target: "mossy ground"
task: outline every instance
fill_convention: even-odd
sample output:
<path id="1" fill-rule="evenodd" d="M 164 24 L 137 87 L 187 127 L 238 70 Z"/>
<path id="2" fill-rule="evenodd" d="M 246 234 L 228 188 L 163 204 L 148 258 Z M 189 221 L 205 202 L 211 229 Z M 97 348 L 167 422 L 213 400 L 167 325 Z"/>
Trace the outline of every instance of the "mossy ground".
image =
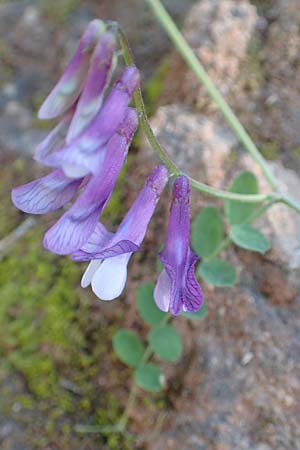
<path id="1" fill-rule="evenodd" d="M 76 423 L 115 424 L 121 414 L 125 399 L 127 381 L 123 380 L 118 363 L 111 355 L 111 339 L 114 331 L 122 322 L 123 310 L 119 308 L 113 312 L 113 316 L 108 319 L 101 309 L 102 304 L 78 286 L 84 266 L 71 261 L 66 257 L 59 257 L 44 250 L 42 246 L 43 232 L 56 218 L 48 218 L 38 219 L 37 223 L 26 236 L 17 241 L 1 261 L 0 280 L 0 347 L 1 365 L 0 374 L 2 382 L 0 406 L 0 414 L 24 424 L 22 435 L 23 444 L 31 450 L 49 448 L 50 444 L 59 449 L 94 449 L 98 448 L 119 449 L 133 448 L 127 438 L 116 435 L 102 437 L 98 435 L 81 437 L 73 430 Z M 10 202 L 10 186 L 24 182 L 24 177 L 30 178 L 28 165 L 17 159 L 16 161 L 5 161 L 10 170 L 3 170 L 0 200 L 1 209 L 0 224 L 0 236 L 4 237 L 22 221 L 24 216 L 13 208 Z M 125 171 L 110 204 L 109 213 L 113 222 L 117 222 L 123 210 L 121 187 L 124 182 Z M 121 385 L 126 389 L 122 399 L 113 388 Z M 105 373 L 104 384 L 98 381 Z M 13 405 L 18 405 L 16 414 Z"/>

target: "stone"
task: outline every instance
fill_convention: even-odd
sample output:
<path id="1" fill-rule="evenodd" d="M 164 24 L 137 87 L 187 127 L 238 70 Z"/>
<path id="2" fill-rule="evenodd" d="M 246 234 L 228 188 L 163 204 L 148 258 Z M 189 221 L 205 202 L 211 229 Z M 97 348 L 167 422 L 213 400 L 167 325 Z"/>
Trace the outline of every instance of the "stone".
<path id="1" fill-rule="evenodd" d="M 256 9 L 248 0 L 243 0 L 238 2 L 231 0 L 204 0 L 197 2 L 190 10 L 183 25 L 183 34 L 211 78 L 225 97 L 229 95 L 231 90 L 234 85 L 239 74 L 241 61 L 245 58 L 248 46 L 258 20 Z M 211 109 L 216 110 L 205 90 L 199 83 L 195 75 L 187 68 L 186 64 L 182 64 L 182 60 L 179 56 L 174 59 L 173 68 L 170 72 L 170 83 L 167 83 L 167 97 L 173 94 L 177 98 L 186 102 L 195 104 L 200 108 L 207 106 Z"/>
<path id="2" fill-rule="evenodd" d="M 217 187 L 223 182 L 224 167 L 226 167 L 226 163 L 230 158 L 230 153 L 237 143 L 236 139 L 227 127 L 198 113 L 193 112 L 192 109 L 181 104 L 173 104 L 165 106 L 159 108 L 154 116 L 151 120 L 151 125 L 156 137 L 180 169 L 200 181 L 209 183 Z M 151 153 L 152 155 L 153 150 L 148 150 L 147 156 Z"/>
<path id="3" fill-rule="evenodd" d="M 299 26 L 300 18 L 299 0 L 278 0 L 274 2 L 273 13 L 274 17 L 269 28 L 265 52 L 266 57 L 265 66 L 268 78 L 268 84 L 267 95 L 275 95 L 277 99 L 276 105 L 270 108 L 267 104 L 264 109 L 265 123 L 262 131 L 266 140 L 273 141 L 275 135 L 277 144 L 284 152 L 283 154 L 284 162 L 292 168 L 300 169 L 299 147 L 300 137 L 300 131 L 299 127 L 300 117 L 300 92 L 299 88 L 300 66 L 299 60 L 300 44 Z"/>
<path id="4" fill-rule="evenodd" d="M 257 225 L 269 238 L 271 242 L 271 250 L 262 257 L 266 264 L 260 265 L 257 271 L 258 277 L 258 281 L 262 288 L 262 292 L 269 295 L 273 292 L 271 296 L 276 303 L 289 303 L 294 300 L 297 292 L 300 291 L 300 224 L 299 215 L 293 210 L 282 204 L 276 204 L 271 207 L 262 218 L 257 221 Z M 288 195 L 295 200 L 299 199 L 300 187 L 300 178 L 296 172 L 283 166 L 282 162 L 268 162 L 269 165 L 279 183 L 279 190 Z M 249 155 L 243 153 L 240 155 L 237 165 L 239 171 L 248 170 L 253 172 L 258 178 L 260 186 L 260 191 L 264 193 L 270 192 L 270 188 L 263 176 L 260 169 Z M 257 260 L 262 258 L 251 253 Z M 255 261 L 253 261 L 253 269 L 255 270 Z"/>
<path id="5" fill-rule="evenodd" d="M 284 308 L 270 304 L 266 298 L 258 293 L 254 279 L 247 286 L 243 285 L 227 290 L 213 289 L 204 291 L 208 312 L 206 320 L 195 325 L 196 342 L 194 343 L 195 361 L 180 381 L 183 387 L 181 394 L 174 401 L 174 412 L 170 412 L 164 430 L 149 449 L 153 450 L 193 450 L 199 446 L 211 450 L 300 450 L 300 431 L 298 424 L 300 417 L 300 386 L 298 374 L 300 369 L 300 353 L 299 349 L 300 329 L 299 301 L 290 308 Z M 225 308 L 225 315 L 220 317 L 218 313 L 220 308 Z M 251 361 L 245 364 L 245 355 L 248 362 L 251 354 Z"/>

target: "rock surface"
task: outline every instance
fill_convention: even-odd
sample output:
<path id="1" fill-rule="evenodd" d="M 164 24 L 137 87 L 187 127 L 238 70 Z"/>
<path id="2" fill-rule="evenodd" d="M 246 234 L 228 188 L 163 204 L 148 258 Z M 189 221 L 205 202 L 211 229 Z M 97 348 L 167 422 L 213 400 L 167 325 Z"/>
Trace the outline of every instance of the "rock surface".
<path id="1" fill-rule="evenodd" d="M 165 149 L 181 170 L 200 180 L 204 181 L 217 186 L 223 183 L 224 169 L 229 158 L 230 153 L 237 144 L 236 139 L 228 128 L 215 120 L 211 120 L 201 114 L 193 112 L 191 108 L 181 104 L 174 104 L 165 106 L 159 108 L 154 116 L 151 120 L 151 125 L 156 136 Z M 148 145 L 148 156 L 153 154 Z"/>
<path id="2" fill-rule="evenodd" d="M 176 404 L 176 412 L 169 416 L 167 429 L 150 449 L 155 450 L 300 450 L 300 431 L 298 424 L 300 417 L 299 399 L 300 391 L 299 371 L 300 367 L 300 359 L 299 344 L 300 332 L 299 301 L 290 309 L 272 305 L 256 291 L 255 283 L 237 288 L 221 292 L 218 289 L 205 293 L 209 311 L 208 318 L 196 328 L 196 356 L 194 365 L 185 373 L 184 384 L 185 388 Z"/>
<path id="3" fill-rule="evenodd" d="M 263 90 L 263 96 L 266 103 L 263 110 L 264 116 L 266 119 L 263 129 L 264 136 L 272 142 L 275 135 L 279 147 L 284 150 L 284 161 L 292 167 L 300 171 L 299 145 L 300 139 L 300 89 L 299 85 L 300 69 L 300 60 L 299 56 L 300 44 L 299 24 L 300 20 L 299 0 L 277 0 L 272 7 L 270 14 L 270 25 L 267 37 L 267 44 L 265 49 L 267 78 L 266 85 Z M 268 98 L 272 100 L 270 105 L 267 100 Z"/>
<path id="4" fill-rule="evenodd" d="M 247 0 L 238 2 L 231 0 L 204 0 L 194 5 L 187 16 L 183 29 L 184 35 L 210 76 L 224 96 L 228 96 L 237 79 L 239 74 L 241 61 L 245 58 L 248 46 L 256 25 L 258 17 L 254 6 Z M 215 109 L 204 88 L 200 86 L 196 78 L 182 62 L 181 57 L 176 57 L 173 62 L 174 68 L 170 74 L 170 83 L 167 83 L 167 96 L 175 95 L 189 103 L 193 103 L 200 107 L 209 105 L 210 109 Z M 172 78 L 176 70 L 175 87 Z"/>

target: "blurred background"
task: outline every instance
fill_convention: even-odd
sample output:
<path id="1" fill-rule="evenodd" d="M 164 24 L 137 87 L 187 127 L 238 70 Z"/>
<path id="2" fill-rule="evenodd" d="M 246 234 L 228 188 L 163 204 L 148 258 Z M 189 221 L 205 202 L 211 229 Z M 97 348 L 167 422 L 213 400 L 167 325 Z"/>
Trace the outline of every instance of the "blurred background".
<path id="1" fill-rule="evenodd" d="M 156 134 L 180 167 L 198 179 L 219 187 L 228 187 L 233 176 L 242 170 L 252 170 L 260 177 L 256 166 L 241 148 L 212 103 L 173 49 L 169 41 L 141 0 L 62 0 L 55 2 L 48 0 L 0 1 L 0 109 L 0 414 L 0 448 L 4 450 L 94 450 L 98 449 L 207 450 L 300 450 L 300 311 L 299 306 L 300 276 L 300 219 L 282 206 L 275 206 L 260 223 L 272 242 L 272 249 L 264 257 L 231 248 L 224 255 L 239 268 L 240 281 L 237 287 L 224 290 L 203 285 L 208 312 L 207 319 L 196 324 L 176 318 L 185 340 L 184 356 L 176 365 L 166 365 L 167 386 L 163 394 L 151 395 L 140 392 L 137 405 L 131 415 L 130 430 L 140 436 L 152 431 L 159 411 L 166 411 L 167 416 L 159 435 L 135 442 L 118 435 L 79 435 L 74 430 L 75 424 L 114 424 L 125 406 L 130 386 L 130 372 L 113 355 L 111 339 L 116 329 L 127 326 L 146 335 L 147 331 L 137 318 L 135 307 L 136 287 L 143 281 L 155 281 L 157 274 L 156 254 L 164 239 L 168 206 L 168 192 L 162 200 L 148 232 L 142 253 L 133 257 L 126 290 L 122 298 L 108 305 L 100 302 L 89 292 L 80 288 L 80 278 L 85 266 L 48 253 L 42 247 L 42 235 L 58 216 L 29 217 L 14 209 L 10 200 L 11 188 L 45 173 L 31 158 L 34 148 L 54 124 L 37 120 L 36 111 L 65 66 L 85 25 L 94 17 L 118 20 L 127 34 L 142 76 L 145 101 Z M 300 196 L 300 0 L 165 0 L 164 3 L 225 97 L 229 101 L 282 182 L 283 189 Z M 103 220 L 111 227 L 118 224 L 155 161 L 152 153 L 142 136 L 138 136 Z M 203 205 L 211 204 L 213 200 L 194 194 L 193 214 Z M 261 191 L 268 189 L 261 180 Z"/>

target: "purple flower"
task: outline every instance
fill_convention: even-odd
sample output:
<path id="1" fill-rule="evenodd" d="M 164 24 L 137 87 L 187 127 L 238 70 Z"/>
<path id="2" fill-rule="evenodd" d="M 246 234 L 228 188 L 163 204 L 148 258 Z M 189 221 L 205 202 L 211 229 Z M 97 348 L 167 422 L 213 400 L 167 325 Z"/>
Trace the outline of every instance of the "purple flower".
<path id="1" fill-rule="evenodd" d="M 66 136 L 74 114 L 75 109 L 74 107 L 65 114 L 61 120 L 56 126 L 40 143 L 35 149 L 34 158 L 36 161 L 44 165 L 47 165 L 47 160 L 49 156 L 54 152 L 61 148 L 65 145 Z"/>
<path id="2" fill-rule="evenodd" d="M 58 164 L 51 163 L 51 156 L 55 151 L 60 150 L 81 134 L 84 130 L 92 121 L 101 108 L 106 87 L 110 80 L 114 65 L 113 60 L 116 43 L 114 34 L 107 32 L 102 34 L 91 58 L 91 65 L 86 77 L 84 85 L 78 101 L 72 105 L 55 128 L 49 134 L 37 147 L 34 158 L 41 163 L 52 166 L 58 166 Z"/>
<path id="3" fill-rule="evenodd" d="M 91 283 L 94 292 L 101 300 L 112 300 L 118 297 L 123 291 L 127 277 L 127 266 L 132 253 L 138 251 L 143 240 L 150 220 L 154 212 L 156 205 L 168 179 L 168 173 L 166 168 L 162 165 L 155 168 L 146 182 L 143 188 L 115 233 L 108 232 L 102 224 L 98 224 L 94 232 L 89 239 L 79 251 L 74 252 L 71 256 L 73 260 L 80 261 L 91 261 L 82 279 L 82 287 L 86 287 Z"/>
<path id="4" fill-rule="evenodd" d="M 103 101 L 105 90 L 110 81 L 114 66 L 113 60 L 116 44 L 115 34 L 107 32 L 102 34 L 92 56 L 90 69 L 87 75 L 83 90 L 80 96 L 72 122 L 68 131 L 66 141 L 68 144 L 78 136 L 92 120 L 99 111 Z"/>
<path id="5" fill-rule="evenodd" d="M 58 151 L 53 152 L 43 149 L 45 157 L 44 162 L 48 165 L 62 168 L 67 176 L 74 178 L 82 177 L 90 173 L 97 173 L 103 162 L 105 154 L 104 150 L 108 141 L 119 127 L 124 118 L 130 101 L 139 81 L 139 71 L 134 67 L 127 67 L 124 71 L 121 77 L 115 84 L 111 92 L 105 101 L 102 107 L 91 122 L 78 137 L 73 140 L 70 144 Z M 52 148 L 52 142 L 56 139 L 49 139 Z"/>
<path id="6" fill-rule="evenodd" d="M 57 169 L 46 176 L 16 188 L 12 189 L 12 200 L 15 206 L 25 212 L 33 214 L 45 214 L 53 211 L 67 204 L 80 188 L 84 188 L 71 208 L 60 218 L 56 224 L 47 231 L 44 240 L 45 247 L 49 250 L 59 254 L 68 254 L 80 248 L 87 240 L 96 226 L 99 216 L 110 197 L 119 173 L 126 158 L 129 146 L 138 125 L 137 113 L 134 109 L 128 108 L 125 118 L 118 130 L 109 141 L 103 153 L 105 155 L 103 164 L 94 176 L 75 179 L 67 177 L 61 169 Z"/>
<path id="7" fill-rule="evenodd" d="M 99 171 L 91 177 L 83 191 L 72 206 L 46 233 L 44 239 L 44 245 L 46 249 L 58 254 L 69 254 L 80 248 L 88 239 L 96 227 L 99 218 L 112 193 L 114 187 L 118 176 L 127 155 L 128 149 L 138 124 L 137 112 L 134 109 L 128 108 L 126 117 L 121 127 L 110 140 L 106 149 L 104 162 Z"/>
<path id="8" fill-rule="evenodd" d="M 70 201 L 79 188 L 83 180 L 79 179 L 74 180 L 66 177 L 62 170 L 58 169 L 45 176 L 21 186 L 17 187 L 12 190 L 12 201 L 17 208 L 24 212 L 32 214 L 46 214 L 58 209 Z"/>
<path id="9" fill-rule="evenodd" d="M 154 292 L 154 298 L 157 305 L 162 311 L 170 311 L 173 315 L 177 315 L 184 311 L 194 312 L 200 308 L 203 302 L 203 297 L 201 289 L 195 277 L 195 266 L 199 259 L 197 255 L 192 252 L 189 245 L 190 233 L 189 200 L 190 188 L 188 179 L 184 176 L 180 176 L 175 181 L 173 189 L 173 196 L 168 227 L 168 235 L 166 245 L 159 255 L 164 268 L 159 277 Z"/>
<path id="10" fill-rule="evenodd" d="M 38 115 L 40 119 L 52 119 L 66 112 L 75 102 L 78 98 L 82 89 L 87 74 L 89 69 L 89 62 L 93 51 L 101 35 L 105 30 L 105 26 L 103 22 L 99 20 L 93 20 L 88 25 L 80 40 L 78 47 L 67 68 L 58 82 L 46 99 L 40 109 Z"/>

